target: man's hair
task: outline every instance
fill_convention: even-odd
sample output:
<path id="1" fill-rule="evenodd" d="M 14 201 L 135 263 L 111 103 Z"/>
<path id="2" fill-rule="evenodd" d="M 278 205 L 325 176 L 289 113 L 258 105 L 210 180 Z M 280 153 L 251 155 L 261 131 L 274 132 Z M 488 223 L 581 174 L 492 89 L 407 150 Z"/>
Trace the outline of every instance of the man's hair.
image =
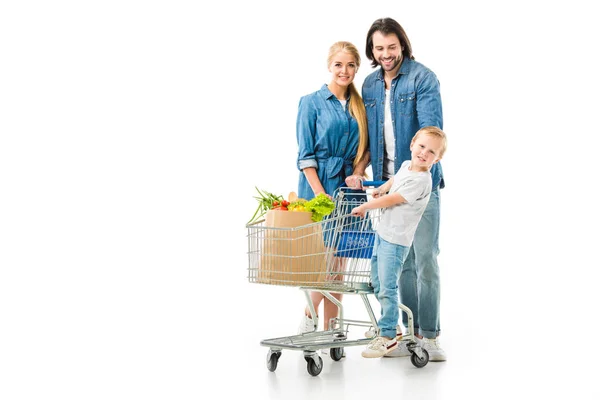
<path id="1" fill-rule="evenodd" d="M 371 63 L 372 67 L 377 67 L 379 64 L 378 60 L 373 56 L 373 41 L 372 37 L 375 32 L 379 31 L 385 36 L 390 34 L 394 34 L 398 37 L 402 50 L 403 58 L 415 60 L 412 54 L 412 48 L 409 40 L 403 28 L 398 22 L 391 18 L 381 18 L 373 22 L 367 34 L 365 53 L 368 59 L 372 61 Z"/>
<path id="2" fill-rule="evenodd" d="M 427 126 L 418 130 L 411 141 L 411 146 L 415 142 L 419 135 L 424 134 L 440 138 L 442 142 L 442 145 L 440 149 L 440 153 L 437 157 L 442 158 L 447 148 L 447 139 L 446 135 L 439 127 L 433 126 Z"/>

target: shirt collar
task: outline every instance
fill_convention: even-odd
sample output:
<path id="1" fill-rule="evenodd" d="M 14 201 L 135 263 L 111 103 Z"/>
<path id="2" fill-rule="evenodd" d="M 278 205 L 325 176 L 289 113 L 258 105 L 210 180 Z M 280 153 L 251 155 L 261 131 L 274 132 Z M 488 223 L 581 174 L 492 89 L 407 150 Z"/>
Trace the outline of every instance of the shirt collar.
<path id="1" fill-rule="evenodd" d="M 327 84 L 324 84 L 318 92 L 323 99 L 328 100 L 332 98 L 336 98 L 334 94 L 329 90 Z M 349 100 L 349 95 L 348 98 L 345 100 Z"/>

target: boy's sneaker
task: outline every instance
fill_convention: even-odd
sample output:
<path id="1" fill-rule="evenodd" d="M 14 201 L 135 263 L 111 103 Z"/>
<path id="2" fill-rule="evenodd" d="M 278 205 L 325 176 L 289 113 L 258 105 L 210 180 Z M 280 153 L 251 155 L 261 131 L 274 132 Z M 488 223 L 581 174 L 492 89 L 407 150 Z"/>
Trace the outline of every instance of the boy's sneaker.
<path id="1" fill-rule="evenodd" d="M 409 341 L 400 341 L 397 348 L 391 352 L 385 355 L 385 357 L 406 357 L 411 355 L 411 353 L 408 349 L 407 345 Z M 415 339 L 418 345 L 422 345 L 422 340 L 415 336 Z M 399 340 L 401 339 L 396 338 Z"/>
<path id="2" fill-rule="evenodd" d="M 395 338 L 389 339 L 382 337 L 378 336 L 369 344 L 365 350 L 361 353 L 363 357 L 368 358 L 379 358 L 387 354 L 392 351 L 398 347 L 398 343 Z"/>
<path id="3" fill-rule="evenodd" d="M 439 343 L 436 338 L 433 339 L 423 338 L 421 344 L 423 349 L 427 350 L 429 357 L 429 361 L 446 361 L 446 355 L 443 349 L 441 348 Z"/>
<path id="4" fill-rule="evenodd" d="M 313 319 L 305 315 L 303 315 L 301 322 L 298 329 L 298 334 L 301 334 L 315 331 L 316 329 Z"/>
<path id="5" fill-rule="evenodd" d="M 365 332 L 365 337 L 368 338 L 375 338 L 377 335 L 376 327 L 375 329 L 374 327 Z M 402 330 L 400 326 L 398 325 L 397 324 L 396 331 L 396 339 L 399 340 L 401 339 L 402 335 Z"/>

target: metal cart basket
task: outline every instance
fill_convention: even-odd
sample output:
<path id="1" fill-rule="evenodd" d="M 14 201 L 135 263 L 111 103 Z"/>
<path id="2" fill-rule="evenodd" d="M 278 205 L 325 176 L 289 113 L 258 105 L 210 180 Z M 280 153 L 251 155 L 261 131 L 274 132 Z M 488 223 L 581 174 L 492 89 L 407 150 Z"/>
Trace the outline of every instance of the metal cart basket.
<path id="1" fill-rule="evenodd" d="M 373 338 L 348 339 L 349 326 L 360 326 L 378 329 L 377 321 L 368 297 L 373 291 L 370 282 L 371 258 L 376 230 L 380 216 L 380 210 L 370 210 L 364 219 L 350 215 L 352 208 L 369 199 L 367 192 L 354 192 L 341 187 L 334 196 L 335 210 L 322 221 L 294 227 L 272 227 L 264 220 L 247 225 L 248 249 L 248 281 L 254 283 L 299 287 L 304 292 L 316 329 L 312 332 L 277 338 L 262 340 L 260 344 L 269 348 L 267 356 L 267 369 L 275 371 L 283 349 L 303 351 L 309 375 L 316 376 L 322 371 L 323 362 L 317 351 L 321 349 L 329 349 L 331 360 L 338 361 L 343 357 L 344 346 L 367 345 Z M 309 295 L 309 291 L 319 291 L 339 308 L 338 317 L 331 320 L 327 331 L 317 331 L 318 321 L 317 315 Z M 399 308 L 408 315 L 408 333 L 402 337 L 411 353 L 411 362 L 420 369 L 430 361 L 427 353 L 415 340 L 412 311 L 400 303 Z M 354 294 L 360 296 L 369 318 L 368 322 L 345 319 L 343 305 L 331 293 Z M 384 182 L 364 182 L 364 186 L 378 186 Z"/>

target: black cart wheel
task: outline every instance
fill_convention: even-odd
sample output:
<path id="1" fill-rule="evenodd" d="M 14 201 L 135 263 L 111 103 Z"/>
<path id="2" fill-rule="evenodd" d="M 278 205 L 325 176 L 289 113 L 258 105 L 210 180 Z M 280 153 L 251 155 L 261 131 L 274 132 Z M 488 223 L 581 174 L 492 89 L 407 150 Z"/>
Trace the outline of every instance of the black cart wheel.
<path id="1" fill-rule="evenodd" d="M 322 370 L 323 366 L 323 363 L 321 357 L 318 357 L 318 364 L 313 358 L 309 358 L 307 361 L 307 367 L 308 373 L 312 376 L 318 376 Z"/>
<path id="2" fill-rule="evenodd" d="M 420 358 L 414 351 L 411 356 L 411 361 L 414 366 L 418 368 L 421 368 L 428 364 L 429 359 L 429 355 L 428 353 L 425 349 L 421 349 L 422 355 L 423 353 L 423 358 Z"/>
<path id="3" fill-rule="evenodd" d="M 270 355 L 268 356 L 267 363 L 267 369 L 272 372 L 276 370 L 278 362 L 279 357 L 281 356 L 281 352 L 270 352 Z"/>
<path id="4" fill-rule="evenodd" d="M 330 351 L 330 356 L 333 361 L 340 361 L 343 356 L 343 348 L 341 347 L 337 348 L 331 348 Z"/>

